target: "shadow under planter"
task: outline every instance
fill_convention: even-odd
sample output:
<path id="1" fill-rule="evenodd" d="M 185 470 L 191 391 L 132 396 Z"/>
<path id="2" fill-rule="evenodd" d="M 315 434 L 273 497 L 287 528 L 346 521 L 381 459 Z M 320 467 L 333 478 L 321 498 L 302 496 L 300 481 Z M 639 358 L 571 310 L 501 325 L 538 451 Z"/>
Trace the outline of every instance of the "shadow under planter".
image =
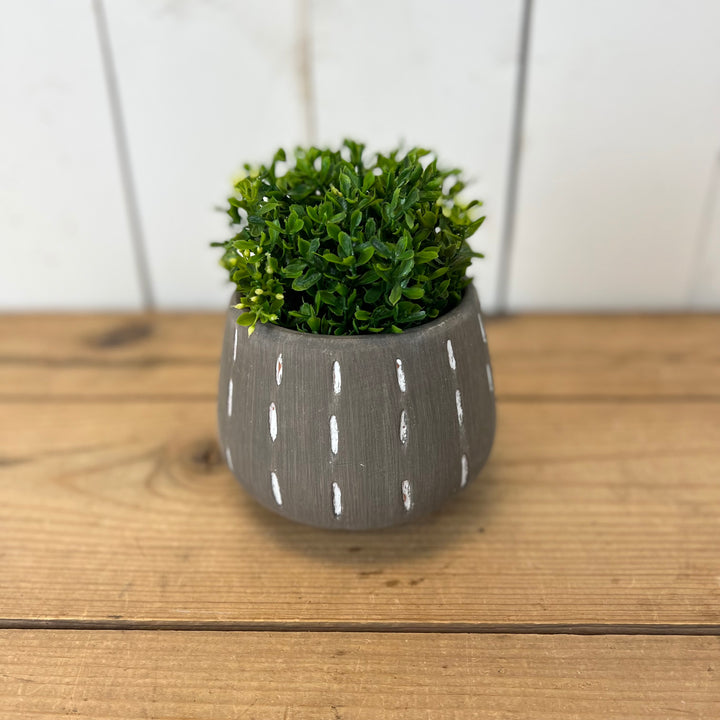
<path id="1" fill-rule="evenodd" d="M 258 325 L 253 336 L 237 324 L 236 295 L 228 311 L 221 363 L 218 406 L 220 440 L 228 465 L 241 483 L 262 505 L 292 520 L 320 527 L 358 530 L 391 526 L 429 514 L 479 473 L 490 453 L 495 431 L 495 407 L 492 374 L 480 307 L 475 289 L 470 284 L 459 306 L 436 320 L 400 334 L 333 336 L 303 333 L 271 325 Z"/>

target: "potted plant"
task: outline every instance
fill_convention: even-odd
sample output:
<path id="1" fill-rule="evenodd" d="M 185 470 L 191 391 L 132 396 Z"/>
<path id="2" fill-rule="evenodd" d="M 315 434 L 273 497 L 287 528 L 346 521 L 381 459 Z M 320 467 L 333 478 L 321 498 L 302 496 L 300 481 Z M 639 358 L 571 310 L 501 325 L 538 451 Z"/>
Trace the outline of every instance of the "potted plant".
<path id="1" fill-rule="evenodd" d="M 477 474 L 490 453 L 495 427 L 494 393 L 485 332 L 477 294 L 465 273 L 474 254 L 466 242 L 485 219 L 477 216 L 478 200 L 463 205 L 457 197 L 464 187 L 459 170 L 441 170 L 429 151 L 417 148 L 369 156 L 362 145 L 347 139 L 340 149 L 298 148 L 291 162 L 280 149 L 268 165 L 245 167 L 245 176 L 237 181 L 227 209 L 235 235 L 223 243 L 222 263 L 236 287 L 227 315 L 220 375 L 218 409 L 220 440 L 229 467 L 249 492 L 266 507 L 296 521 L 329 528 L 368 529 L 400 523 L 433 511 Z"/>

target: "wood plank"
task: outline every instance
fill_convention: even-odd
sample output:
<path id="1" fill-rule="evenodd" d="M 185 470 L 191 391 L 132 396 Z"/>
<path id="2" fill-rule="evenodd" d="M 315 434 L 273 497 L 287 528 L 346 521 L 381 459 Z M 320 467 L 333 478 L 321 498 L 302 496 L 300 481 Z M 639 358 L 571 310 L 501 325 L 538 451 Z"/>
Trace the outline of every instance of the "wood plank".
<path id="1" fill-rule="evenodd" d="M 19 403 L 0 405 L 0 609 L 4 618 L 114 623 L 266 623 L 443 627 L 501 623 L 720 624 L 720 483 L 720 411 L 715 403 L 501 403 L 497 444 L 486 471 L 437 515 L 421 523 L 375 533 L 333 533 L 292 524 L 261 509 L 241 490 L 226 469 L 215 444 L 214 403 Z"/>
<path id="2" fill-rule="evenodd" d="M 541 0 L 533 8 L 516 239 L 510 278 L 510 307 L 515 310 L 570 309 L 685 309 L 702 299 L 705 307 L 720 308 L 720 294 L 693 290 L 714 276 L 700 277 L 704 266 L 696 262 L 702 233 L 707 232 L 709 194 L 717 178 L 720 54 L 716 29 L 720 24 L 720 5 L 714 0 L 696 0 L 691 13 L 683 0 L 604 1 L 601 14 L 593 0 Z"/>
<path id="3" fill-rule="evenodd" d="M 605 637 L 413 634 L 18 631 L 0 631 L 0 701 L 9 717 L 41 719 L 63 717 L 131 720 L 152 717 L 168 720 L 255 718 L 259 720 L 303 720 L 313 718 L 336 720 L 431 718 L 435 719 L 540 717 L 555 720 L 626 718 L 716 718 L 720 713 L 720 693 L 718 684 L 720 637 Z"/>
<path id="4" fill-rule="evenodd" d="M 141 301 L 123 195 L 100 46 L 90 1 L 70 0 L 59 4 L 51 0 L 9 0 L 2 4 L 3 20 L 0 24 L 0 136 L 3 140 L 0 168 L 0 235 L 3 255 L 0 265 L 0 307 L 7 309 L 139 309 Z"/>
<path id="5" fill-rule="evenodd" d="M 130 397 L 215 397 L 225 317 L 219 314 L 179 314 L 60 315 L 0 315 L 0 395 L 9 398 L 17 396 L 45 400 L 56 396 L 94 399 L 105 397 L 120 399 Z"/>
<path id="6" fill-rule="evenodd" d="M 664 399 L 720 397 L 720 315 L 523 315 L 489 323 L 488 335 L 499 397 L 538 396 L 552 398 L 625 398 Z"/>
<path id="7" fill-rule="evenodd" d="M 472 183 L 468 196 L 484 200 L 487 221 L 471 242 L 476 250 L 486 254 L 485 260 L 473 262 L 472 270 L 484 308 L 491 311 L 496 305 L 500 248 L 511 139 L 522 8 L 520 0 L 500 3 L 484 0 L 467 3 L 438 3 L 433 0 L 366 0 L 362 3 L 332 0 L 314 0 L 312 6 L 313 77 L 315 86 L 318 135 L 322 143 L 336 143 L 348 135 L 369 142 L 373 149 L 387 150 L 401 142 L 435 149 L 446 167 L 463 167 Z"/>
<path id="8" fill-rule="evenodd" d="M 230 237 L 226 215 L 213 209 L 224 203 L 232 188 L 232 179 L 245 163 L 267 162 L 280 144 L 292 147 L 303 140 L 303 100 L 300 83 L 295 0 L 279 0 L 273 3 L 168 3 L 161 0 L 128 0 L 106 3 L 108 19 L 146 243 L 157 304 L 162 308 L 223 308 L 230 293 L 226 271 L 219 267 L 220 252 L 208 243 Z"/>
<path id="9" fill-rule="evenodd" d="M 686 315 L 640 316 L 547 315 L 489 319 L 488 333 L 498 396 L 501 400 L 531 396 L 555 398 L 720 398 L 720 315 Z M 0 397 L 52 397 L 183 397 L 215 397 L 223 320 L 219 314 L 175 314 L 145 315 L 60 315 L 0 316 Z"/>

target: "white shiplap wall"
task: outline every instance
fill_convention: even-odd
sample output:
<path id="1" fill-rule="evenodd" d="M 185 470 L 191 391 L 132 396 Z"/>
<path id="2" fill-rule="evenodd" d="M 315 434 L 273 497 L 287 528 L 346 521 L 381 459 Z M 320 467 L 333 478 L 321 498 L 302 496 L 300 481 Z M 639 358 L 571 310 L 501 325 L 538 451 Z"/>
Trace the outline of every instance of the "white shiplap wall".
<path id="1" fill-rule="evenodd" d="M 0 28 L 0 309 L 18 310 L 36 308 L 140 308 L 141 299 L 120 176 L 101 53 L 92 6 L 88 0 L 13 0 L 2 2 Z"/>
<path id="2" fill-rule="evenodd" d="M 500 253 L 510 249 L 508 297 L 510 309 L 720 309 L 720 42 L 720 5 L 713 0 L 608 2 L 599 9 L 591 0 L 429 1 L 278 0 L 272 3 L 222 0 L 198 3 L 175 0 L 5 0 L 0 33 L 0 309 L 51 308 L 138 308 L 143 296 L 128 211 L 137 207 L 135 240 L 141 242 L 149 270 L 151 293 L 160 308 L 222 308 L 230 291 L 208 241 L 226 237 L 225 217 L 212 208 L 224 198 L 240 162 L 266 159 L 275 147 L 311 141 L 336 142 L 345 134 L 361 138 L 380 150 L 401 140 L 435 147 L 447 163 L 464 167 L 477 180 L 474 190 L 485 199 L 488 219 L 474 243 L 488 258 L 473 268 L 486 309 L 496 309 Z M 513 241 L 503 245 L 521 26 L 527 6 L 532 5 L 526 98 Z M 97 13 L 106 18 L 107 38 L 98 30 Z M 114 65 L 118 92 L 106 82 Z M 118 156 L 117 140 L 128 142 L 125 154 Z"/>
<path id="3" fill-rule="evenodd" d="M 698 245 L 692 272 L 692 281 L 690 291 L 690 300 L 692 307 L 701 310 L 711 310 L 720 308 L 720 150 L 716 150 L 714 161 L 708 173 L 707 189 L 702 206 L 699 224 Z"/>
<path id="4" fill-rule="evenodd" d="M 608 0 L 600 6 L 592 0 L 538 0 L 532 16 L 528 87 L 515 239 L 510 274 L 510 306 L 514 309 L 680 309 L 702 305 L 720 306 L 720 226 L 704 220 L 704 214 L 718 213 L 718 154 L 720 150 L 720 4 L 715 0 L 632 0 Z M 715 268 L 705 272 L 711 259 Z"/>

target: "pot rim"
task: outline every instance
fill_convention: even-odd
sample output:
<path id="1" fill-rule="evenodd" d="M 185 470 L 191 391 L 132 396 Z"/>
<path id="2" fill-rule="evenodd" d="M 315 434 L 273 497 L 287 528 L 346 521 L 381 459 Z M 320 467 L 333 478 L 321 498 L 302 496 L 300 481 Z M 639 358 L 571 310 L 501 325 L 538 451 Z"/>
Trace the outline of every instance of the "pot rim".
<path id="1" fill-rule="evenodd" d="M 464 289 L 461 302 L 451 310 L 426 323 L 405 330 L 401 333 L 367 333 L 355 335 L 334 335 L 302 332 L 271 323 L 257 323 L 254 334 L 260 332 L 264 335 L 283 334 L 288 334 L 292 336 L 307 338 L 309 342 L 322 340 L 327 341 L 350 342 L 350 341 L 365 342 L 370 338 L 375 342 L 386 342 L 397 341 L 420 332 L 426 333 L 437 327 L 444 326 L 457 320 L 471 309 L 474 299 L 478 297 L 473 280 Z M 235 310 L 234 304 L 239 300 L 237 290 L 232 295 L 229 311 Z M 244 313 L 245 309 L 238 311 L 238 315 Z"/>

